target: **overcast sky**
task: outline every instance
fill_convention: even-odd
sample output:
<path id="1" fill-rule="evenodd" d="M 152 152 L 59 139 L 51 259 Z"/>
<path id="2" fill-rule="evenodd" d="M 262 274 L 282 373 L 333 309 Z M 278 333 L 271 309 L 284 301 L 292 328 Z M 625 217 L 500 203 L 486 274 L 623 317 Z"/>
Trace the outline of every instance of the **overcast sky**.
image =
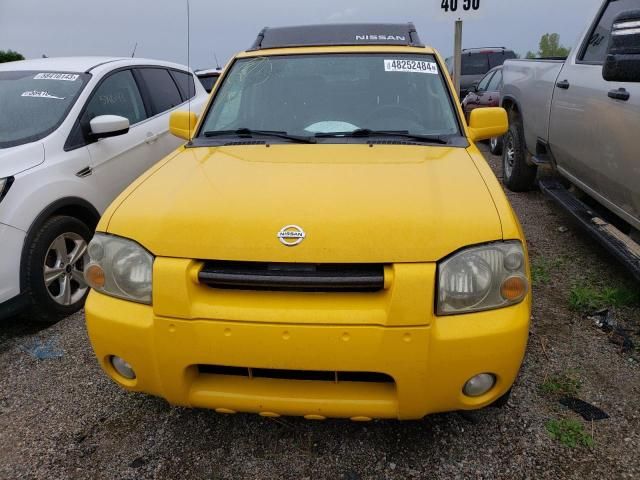
<path id="1" fill-rule="evenodd" d="M 91 55 L 129 56 L 138 41 L 136 57 L 154 58 L 187 63 L 187 40 L 186 0 L 0 0 L 0 49 L 15 49 L 27 57 Z M 191 0 L 191 64 L 194 69 L 214 66 L 214 51 L 223 65 L 236 52 L 250 46 L 261 28 L 267 26 L 337 22 L 414 22 L 424 43 L 434 46 L 445 56 L 451 55 L 453 47 L 453 17 L 445 17 L 440 11 L 440 0 Z M 560 33 L 562 45 L 573 46 L 603 0 L 481 0 L 481 17 L 465 22 L 463 44 L 465 48 L 479 46 L 507 46 L 522 54 L 529 50 L 536 51 L 541 35 L 548 32 Z"/>

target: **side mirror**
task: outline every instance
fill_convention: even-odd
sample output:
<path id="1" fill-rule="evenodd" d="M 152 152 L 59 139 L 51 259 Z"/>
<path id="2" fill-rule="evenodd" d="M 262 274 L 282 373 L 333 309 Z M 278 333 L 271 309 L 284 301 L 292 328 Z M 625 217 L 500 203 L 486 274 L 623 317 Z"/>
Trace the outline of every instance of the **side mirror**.
<path id="1" fill-rule="evenodd" d="M 608 81 L 629 82 L 640 82 L 640 10 L 633 10 L 621 13 L 613 22 L 607 55 L 603 68 L 603 78 Z"/>
<path id="2" fill-rule="evenodd" d="M 477 108 L 471 111 L 468 126 L 470 140 L 474 142 L 485 140 L 495 137 L 499 137 L 505 134 L 508 129 L 508 117 L 505 108 L 493 107 L 491 108 Z"/>
<path id="3" fill-rule="evenodd" d="M 177 111 L 170 114 L 170 133 L 179 138 L 189 141 L 193 135 L 197 121 L 197 116 L 194 112 L 182 111 Z"/>
<path id="4" fill-rule="evenodd" d="M 471 85 L 469 89 L 470 92 L 472 92 L 476 93 L 478 90 L 479 81 L 474 81 Z"/>
<path id="5" fill-rule="evenodd" d="M 115 115 L 101 115 L 93 118 L 89 123 L 91 136 L 95 139 L 113 137 L 125 134 L 129 131 L 130 124 L 128 119 L 124 117 Z"/>

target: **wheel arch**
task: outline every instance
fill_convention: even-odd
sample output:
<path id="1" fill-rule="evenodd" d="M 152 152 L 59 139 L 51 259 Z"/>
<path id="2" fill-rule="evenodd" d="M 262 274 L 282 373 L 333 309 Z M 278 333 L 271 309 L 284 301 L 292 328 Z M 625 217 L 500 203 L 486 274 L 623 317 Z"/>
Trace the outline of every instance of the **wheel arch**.
<path id="1" fill-rule="evenodd" d="M 506 95 L 501 101 L 502 106 L 507 112 L 509 120 L 511 120 L 513 114 L 519 119 L 522 127 L 522 136 L 521 140 L 523 144 L 525 151 L 528 151 L 527 143 L 526 138 L 524 134 L 524 117 L 522 109 L 520 104 L 516 98 L 510 95 Z"/>
<path id="2" fill-rule="evenodd" d="M 506 110 L 508 114 L 512 112 L 517 113 L 522 120 L 522 111 L 519 103 L 513 96 L 508 95 L 503 97 L 501 103 L 502 107 Z"/>
<path id="3" fill-rule="evenodd" d="M 54 201 L 41 211 L 32 223 L 27 232 L 21 253 L 20 266 L 20 289 L 23 293 L 26 289 L 26 277 L 25 273 L 26 263 L 25 253 L 40 228 L 46 221 L 55 216 L 68 216 L 76 218 L 84 223 L 90 230 L 94 230 L 100 218 L 99 212 L 91 203 L 84 199 L 77 197 L 66 197 Z"/>

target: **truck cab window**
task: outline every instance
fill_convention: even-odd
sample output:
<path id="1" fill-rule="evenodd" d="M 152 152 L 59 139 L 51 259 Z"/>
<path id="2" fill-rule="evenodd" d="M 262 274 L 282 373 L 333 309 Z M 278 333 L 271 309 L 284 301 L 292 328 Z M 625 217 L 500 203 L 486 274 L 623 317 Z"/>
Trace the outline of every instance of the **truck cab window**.
<path id="1" fill-rule="evenodd" d="M 590 63 L 603 64 L 605 59 L 609 41 L 611 29 L 615 19 L 621 12 L 640 8 L 640 1 L 636 0 L 611 0 L 608 4 L 597 24 L 587 39 L 583 48 L 582 61 Z"/>

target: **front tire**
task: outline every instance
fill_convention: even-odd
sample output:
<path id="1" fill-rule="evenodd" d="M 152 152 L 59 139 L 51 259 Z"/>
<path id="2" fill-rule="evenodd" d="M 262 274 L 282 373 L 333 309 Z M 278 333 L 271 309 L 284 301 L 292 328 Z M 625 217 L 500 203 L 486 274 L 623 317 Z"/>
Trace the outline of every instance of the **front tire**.
<path id="1" fill-rule="evenodd" d="M 52 323 L 76 312 L 82 308 L 89 290 L 83 275 L 85 265 L 88 261 L 87 246 L 92 236 L 90 229 L 78 219 L 68 216 L 55 216 L 46 221 L 39 229 L 26 249 L 23 264 L 23 274 L 25 279 L 27 295 L 31 305 L 29 317 L 38 322 Z"/>
<path id="2" fill-rule="evenodd" d="M 510 124 L 509 129 L 504 137 L 503 156 L 503 182 L 512 192 L 521 192 L 530 190 L 535 181 L 537 173 L 537 166 L 528 164 L 526 158 L 523 130 L 520 119 L 514 115 L 510 115 Z"/>

